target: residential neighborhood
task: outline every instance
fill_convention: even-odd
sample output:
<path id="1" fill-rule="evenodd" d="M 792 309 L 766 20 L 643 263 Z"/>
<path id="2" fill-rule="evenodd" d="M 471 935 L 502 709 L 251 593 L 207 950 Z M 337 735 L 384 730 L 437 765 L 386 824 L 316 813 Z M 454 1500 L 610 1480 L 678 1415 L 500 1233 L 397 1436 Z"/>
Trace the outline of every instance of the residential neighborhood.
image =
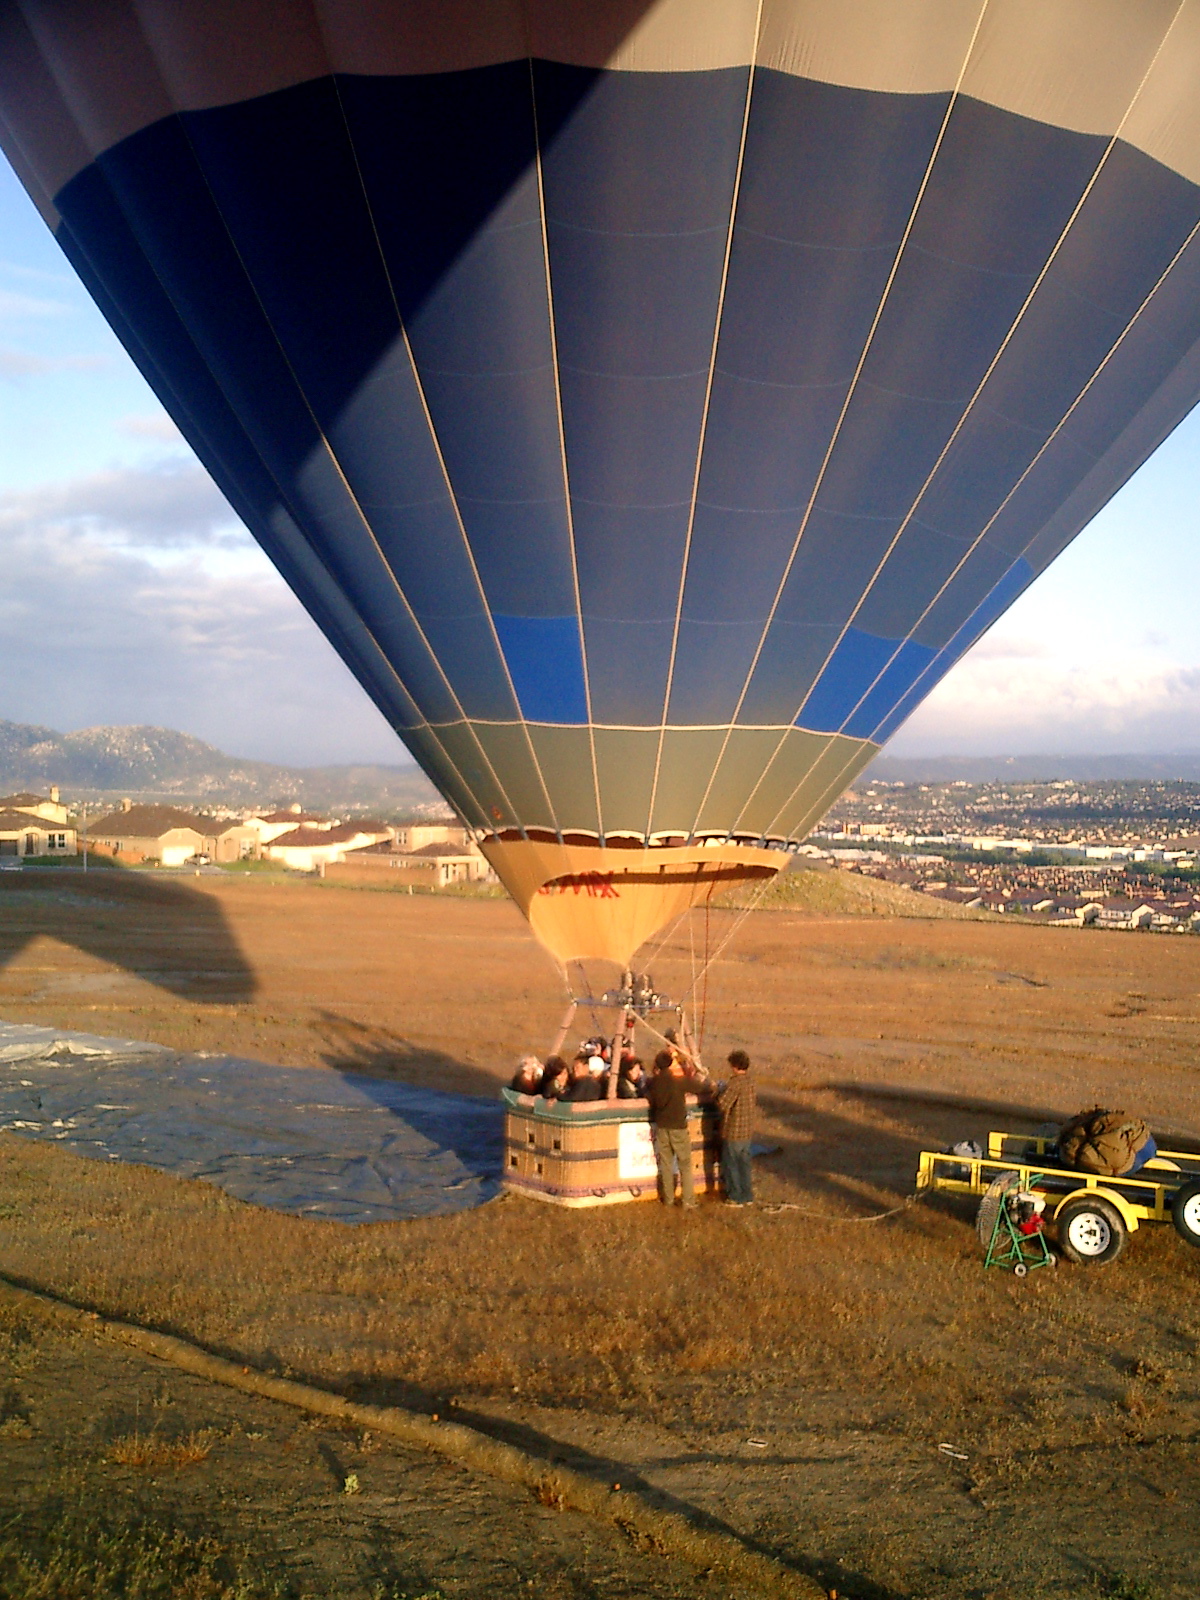
<path id="1" fill-rule="evenodd" d="M 1151 785 L 1139 786 L 1138 802 L 1129 808 L 1142 827 L 1116 822 L 1113 785 L 1092 805 L 1084 785 L 1073 787 L 1065 802 L 1072 814 L 1082 812 L 1102 823 L 1097 829 L 1032 827 L 1027 795 L 1024 832 L 995 830 L 996 811 L 978 791 L 968 803 L 954 785 L 943 785 L 931 804 L 924 787 L 877 785 L 850 795 L 798 851 L 808 863 L 886 880 L 920 894 L 996 915 L 1017 916 L 1056 927 L 1155 933 L 1200 933 L 1200 793 L 1200 785 L 1171 786 L 1155 818 Z M 222 814 L 127 799 L 95 816 L 70 809 L 54 786 L 46 796 L 27 791 L 0 797 L 0 867 L 44 863 L 88 853 L 124 865 L 193 869 L 263 863 L 349 885 L 434 890 L 498 882 L 470 831 L 452 819 L 391 820 L 324 815 L 294 804 Z M 1046 822 L 1058 807 L 1053 785 L 1038 796 Z M 977 833 L 969 825 L 977 819 L 993 826 Z"/>
<path id="2" fill-rule="evenodd" d="M 1200 932 L 1200 784 L 1185 780 L 1097 781 L 901 783 L 867 779 L 843 796 L 800 852 L 828 865 L 897 883 L 925 895 L 1004 916 L 1017 915 L 1059 927 L 1138 932 Z"/>
<path id="3" fill-rule="evenodd" d="M 270 862 L 293 871 L 323 876 L 330 870 L 343 881 L 444 889 L 457 884 L 496 883 L 495 874 L 467 829 L 453 820 L 397 823 L 364 818 L 338 818 L 305 811 L 300 804 L 222 816 L 159 803 L 140 803 L 128 798 L 98 815 L 71 815 L 54 786 L 47 797 L 29 792 L 0 797 L 0 866 L 83 855 L 110 859 L 123 866 L 156 865 L 169 868 L 235 865 L 240 862 Z"/>
<path id="4" fill-rule="evenodd" d="M 129 866 L 156 863 L 165 867 L 268 861 L 294 871 L 323 875 L 331 868 L 350 866 L 373 877 L 382 871 L 393 881 L 443 888 L 458 882 L 495 881 L 491 868 L 465 828 L 453 823 L 396 824 L 369 819 L 341 819 L 306 812 L 298 805 L 262 813 L 218 818 L 172 806 L 137 804 L 127 799 L 116 809 L 87 823 L 87 848 Z M 21 825 L 35 829 L 38 824 L 30 819 Z M 70 831 L 72 851 L 76 834 Z"/>

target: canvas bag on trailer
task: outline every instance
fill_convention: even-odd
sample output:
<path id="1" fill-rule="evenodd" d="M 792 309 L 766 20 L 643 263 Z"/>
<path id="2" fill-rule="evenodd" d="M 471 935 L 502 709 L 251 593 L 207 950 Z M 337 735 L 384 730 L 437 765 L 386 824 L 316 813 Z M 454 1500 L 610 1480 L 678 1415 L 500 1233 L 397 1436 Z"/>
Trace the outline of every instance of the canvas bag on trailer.
<path id="1" fill-rule="evenodd" d="M 1065 1165 L 1093 1174 L 1119 1177 L 1132 1170 L 1138 1154 L 1150 1139 L 1150 1130 L 1143 1120 L 1124 1111 L 1096 1107 L 1076 1115 L 1060 1128 L 1057 1140 L 1058 1153 Z"/>

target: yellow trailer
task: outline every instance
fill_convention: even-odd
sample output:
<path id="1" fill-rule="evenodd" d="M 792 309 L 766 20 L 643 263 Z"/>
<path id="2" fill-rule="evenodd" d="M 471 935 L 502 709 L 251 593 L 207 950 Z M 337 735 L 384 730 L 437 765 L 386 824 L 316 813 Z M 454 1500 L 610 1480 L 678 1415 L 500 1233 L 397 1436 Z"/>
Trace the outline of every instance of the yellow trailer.
<path id="1" fill-rule="evenodd" d="M 1130 1235 L 1144 1222 L 1172 1222 L 1186 1242 L 1200 1248 L 1200 1155 L 1162 1150 L 1134 1174 L 1118 1178 L 1090 1174 L 1061 1166 L 1053 1156 L 1054 1136 L 1034 1136 L 992 1131 L 988 1136 L 987 1155 L 982 1157 L 930 1151 L 920 1154 L 916 1185 L 919 1194 L 935 1191 L 982 1197 L 996 1178 L 1015 1173 L 1020 1189 L 1042 1195 L 1055 1225 L 1059 1248 L 1069 1260 L 1083 1264 L 1103 1263 L 1116 1259 Z"/>

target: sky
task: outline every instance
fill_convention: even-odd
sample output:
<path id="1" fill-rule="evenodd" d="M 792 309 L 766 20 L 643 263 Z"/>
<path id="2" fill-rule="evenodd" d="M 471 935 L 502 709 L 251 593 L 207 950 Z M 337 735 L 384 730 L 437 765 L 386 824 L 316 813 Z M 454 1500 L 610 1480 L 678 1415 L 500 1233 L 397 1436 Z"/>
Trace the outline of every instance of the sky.
<path id="1" fill-rule="evenodd" d="M 0 719 L 44 724 L 61 731 L 102 724 L 147 723 L 181 729 L 236 755 L 301 765 L 405 761 L 401 745 L 211 483 L 89 299 L 12 172 L 0 159 Z M 895 755 L 1165 752 L 1200 750 L 1200 413 L 1195 413 L 932 694 L 888 746 Z"/>

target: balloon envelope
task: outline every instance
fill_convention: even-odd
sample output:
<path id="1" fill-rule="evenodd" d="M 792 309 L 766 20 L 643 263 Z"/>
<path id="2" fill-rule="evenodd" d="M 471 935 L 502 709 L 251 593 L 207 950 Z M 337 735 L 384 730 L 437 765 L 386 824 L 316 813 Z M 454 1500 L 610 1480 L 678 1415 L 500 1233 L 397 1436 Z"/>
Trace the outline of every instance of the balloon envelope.
<path id="1" fill-rule="evenodd" d="M 0 139 L 80 275 L 201 459 L 408 747 L 482 840 L 497 869 L 556 954 L 625 957 L 672 910 L 726 882 L 768 874 L 936 682 L 1112 495 L 1200 397 L 1200 6 L 1112 0 L 657 0 L 10 0 L 0 7 Z"/>

